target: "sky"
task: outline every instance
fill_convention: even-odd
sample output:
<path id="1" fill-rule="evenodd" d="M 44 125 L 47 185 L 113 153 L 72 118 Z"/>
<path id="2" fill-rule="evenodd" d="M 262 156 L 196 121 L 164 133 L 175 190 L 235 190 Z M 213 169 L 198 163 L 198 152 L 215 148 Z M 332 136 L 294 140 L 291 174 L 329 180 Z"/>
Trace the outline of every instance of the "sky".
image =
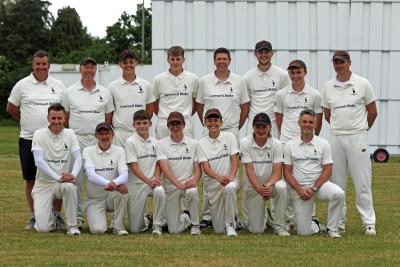
<path id="1" fill-rule="evenodd" d="M 136 6 L 138 3 L 142 3 L 142 0 L 113 0 L 109 1 L 69 0 L 48 0 L 51 4 L 49 10 L 56 19 L 58 9 L 69 6 L 76 9 L 84 26 L 86 26 L 88 31 L 92 36 L 103 37 L 106 35 L 106 27 L 110 26 L 116 22 L 124 10 L 129 14 L 134 14 L 136 11 Z M 145 0 L 145 7 L 150 7 L 150 0 Z"/>

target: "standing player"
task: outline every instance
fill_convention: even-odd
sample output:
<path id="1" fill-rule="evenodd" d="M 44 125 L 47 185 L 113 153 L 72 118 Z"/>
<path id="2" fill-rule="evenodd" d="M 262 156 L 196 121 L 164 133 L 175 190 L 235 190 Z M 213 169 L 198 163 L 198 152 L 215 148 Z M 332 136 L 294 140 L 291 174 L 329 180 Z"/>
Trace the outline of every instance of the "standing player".
<path id="1" fill-rule="evenodd" d="M 211 217 L 214 230 L 217 233 L 225 233 L 229 236 L 237 236 L 235 216 L 237 208 L 237 191 L 239 187 L 238 169 L 239 165 L 238 150 L 235 136 L 229 132 L 221 132 L 220 128 L 223 123 L 221 114 L 218 109 L 213 108 L 206 111 L 204 118 L 204 123 L 208 130 L 208 135 L 204 137 L 199 141 L 198 148 L 198 156 L 204 175 L 204 183 L 207 190 L 208 197 L 210 204 Z"/>
<path id="2" fill-rule="evenodd" d="M 113 140 L 114 144 L 124 147 L 126 141 L 129 136 L 131 136 L 134 130 L 132 118 L 135 111 L 145 109 L 151 117 L 154 110 L 153 103 L 155 99 L 151 90 L 149 82 L 137 76 L 135 70 L 138 63 L 138 60 L 135 54 L 129 50 L 125 50 L 119 54 L 119 65 L 122 70 L 122 77 L 112 82 L 109 86 L 109 90 L 113 98 L 114 110 L 112 118 L 112 122 L 114 127 L 114 138 Z"/>
<path id="3" fill-rule="evenodd" d="M 128 165 L 130 170 L 129 175 L 128 187 L 129 191 L 128 209 L 129 227 L 131 232 L 139 232 L 147 230 L 148 226 L 145 221 L 146 201 L 148 196 L 152 195 L 154 205 L 153 234 L 162 235 L 162 227 L 165 222 L 165 202 L 166 196 L 160 179 L 161 171 L 159 164 L 157 164 L 156 152 L 155 148 L 158 140 L 149 135 L 149 129 L 152 125 L 150 115 L 144 110 L 139 110 L 134 113 L 133 120 L 133 125 L 136 131 L 126 142 L 125 149 Z"/>
<path id="4" fill-rule="evenodd" d="M 62 82 L 48 75 L 50 67 L 49 54 L 44 51 L 38 51 L 33 55 L 32 70 L 31 74 L 18 82 L 13 88 L 7 103 L 6 111 L 10 114 L 12 118 L 20 123 L 19 152 L 20 161 L 23 178 L 25 181 L 25 193 L 29 208 L 31 213 L 31 217 L 24 229 L 33 230 L 35 222 L 33 200 L 31 194 L 35 182 L 36 168 L 33 155 L 31 151 L 33 134 L 37 129 L 45 128 L 48 124 L 46 119 L 47 113 L 47 108 L 53 103 L 60 103 L 65 88 Z M 62 201 L 55 201 L 54 206 L 57 228 L 65 228 L 65 224 L 60 216 L 61 206 Z"/>
<path id="5" fill-rule="evenodd" d="M 49 127 L 35 131 L 32 144 L 32 151 L 34 155 L 34 160 L 37 167 L 37 179 L 33 188 L 32 193 L 36 221 L 34 227 L 39 232 L 47 232 L 56 229 L 56 223 L 52 214 L 52 204 L 54 199 L 63 199 L 67 223 L 68 235 L 81 235 L 77 225 L 76 208 L 77 210 L 77 189 L 75 183 L 75 178 L 79 172 L 82 166 L 82 160 L 79 145 L 76 137 L 73 131 L 69 129 L 64 129 L 65 115 L 65 109 L 59 104 L 53 104 L 48 109 L 48 117 Z"/>
<path id="6" fill-rule="evenodd" d="M 334 53 L 332 60 L 334 69 L 337 75 L 336 77 L 326 83 L 322 102 L 326 119 L 330 124 L 330 141 L 332 148 L 334 162 L 332 181 L 337 184 L 346 192 L 348 173 L 349 169 L 354 184 L 356 195 L 356 207 L 361 216 L 365 234 L 376 236 L 376 231 L 375 226 L 376 222 L 371 187 L 372 179 L 372 175 L 370 155 L 368 151 L 368 141 L 367 132 L 372 126 L 377 116 L 376 99 L 371 84 L 365 79 L 355 74 L 350 71 L 351 61 L 350 56 L 348 52 L 339 50 Z M 340 220 L 341 231 L 345 231 L 345 221 L 346 205 Z"/>
<path id="7" fill-rule="evenodd" d="M 247 131 L 247 135 L 251 134 L 254 128 L 250 124 L 253 120 L 256 114 L 263 112 L 267 114 L 271 119 L 272 131 L 272 136 L 276 138 L 280 137 L 275 122 L 274 106 L 275 95 L 279 90 L 289 85 L 290 81 L 287 72 L 283 69 L 272 64 L 271 61 L 273 54 L 272 46 L 270 42 L 263 40 L 256 44 L 254 54 L 258 61 L 258 65 L 246 73 L 243 77 L 246 84 L 250 100 L 250 110 Z"/>
<path id="8" fill-rule="evenodd" d="M 96 125 L 102 122 L 106 122 L 107 124 L 111 124 L 113 107 L 113 102 L 109 91 L 97 83 L 94 79 L 97 69 L 97 64 L 94 58 L 86 57 L 81 61 L 80 66 L 81 80 L 68 88 L 62 98 L 62 105 L 66 108 L 67 114 L 65 126 L 73 129 L 78 139 L 81 150 L 85 148 L 96 144 L 96 140 L 93 133 L 95 132 Z M 80 228 L 84 221 L 83 214 L 82 187 L 82 172 L 77 176 L 78 196 L 78 224 Z"/>
<path id="9" fill-rule="evenodd" d="M 87 183 L 87 215 L 90 232 L 93 234 L 102 234 L 106 232 L 107 228 L 107 211 L 113 211 L 113 233 L 120 236 L 128 234 L 123 225 L 123 220 L 128 199 L 128 189 L 126 185 L 128 178 L 128 170 L 126 164 L 125 152 L 122 147 L 112 145 L 113 133 L 112 125 L 105 123 L 101 123 L 96 126 L 95 133 L 95 137 L 97 140 L 97 145 L 86 147 L 83 151 L 84 166 L 86 174 L 88 178 Z"/>
<path id="10" fill-rule="evenodd" d="M 185 124 L 184 116 L 178 112 L 173 112 L 168 115 L 167 124 L 170 131 L 170 135 L 162 139 L 157 143 L 156 148 L 157 159 L 160 165 L 162 172 L 162 181 L 166 195 L 166 204 L 165 211 L 168 228 L 170 233 L 180 233 L 186 229 L 191 225 L 191 235 L 200 235 L 198 208 L 198 195 L 197 184 L 201 174 L 201 170 L 197 158 L 197 145 L 196 141 L 188 137 L 184 136 L 183 131 Z M 188 202 L 188 210 L 184 210 L 180 216 L 180 202 L 184 197 Z"/>
<path id="11" fill-rule="evenodd" d="M 272 224 L 274 228 L 274 232 L 280 236 L 287 236 L 291 235 L 285 229 L 285 214 L 287 198 L 287 189 L 286 184 L 282 178 L 282 171 L 283 153 L 282 144 L 276 139 L 271 136 L 271 129 L 272 131 L 271 121 L 268 115 L 264 113 L 259 113 L 254 118 L 252 123 L 253 127 L 253 134 L 242 139 L 240 144 L 241 158 L 248 181 L 245 185 L 245 195 L 248 206 L 248 227 L 250 232 L 255 233 L 263 233 L 266 227 L 266 202 L 270 199 L 274 199 L 274 219 Z"/>
<path id="12" fill-rule="evenodd" d="M 293 201 L 294 208 L 297 224 L 297 233 L 300 235 L 311 235 L 319 232 L 320 230 L 318 222 L 312 220 L 312 216 L 315 200 L 321 200 L 329 203 L 328 208 L 328 218 L 327 227 L 328 235 L 333 238 L 340 238 L 339 229 L 339 216 L 341 215 L 344 203 L 344 191 L 337 185 L 327 180 L 332 176 L 332 166 L 333 164 L 331 150 L 328 142 L 320 137 L 314 135 L 314 131 L 316 127 L 316 116 L 314 111 L 307 109 L 300 112 L 299 123 L 301 131 L 301 136 L 290 141 L 285 145 L 284 152 L 284 174 L 286 181 L 290 184 L 289 193 Z"/>
<path id="13" fill-rule="evenodd" d="M 321 97 L 320 93 L 305 82 L 305 77 L 307 74 L 307 68 L 305 63 L 300 60 L 294 60 L 289 64 L 287 69 L 291 80 L 291 84 L 276 93 L 275 105 L 274 112 L 275 110 L 276 124 L 280 134 L 280 140 L 284 146 L 289 141 L 294 139 L 300 136 L 300 128 L 298 122 L 300 112 L 305 109 L 312 109 L 316 114 L 316 122 L 315 135 L 319 135 L 322 124 L 322 114 Z M 292 201 L 289 196 L 287 208 L 286 217 L 288 224 L 288 228 L 294 228 L 295 224 L 296 224 Z"/>
<path id="14" fill-rule="evenodd" d="M 183 65 L 185 61 L 184 52 L 185 52 L 183 48 L 179 46 L 173 46 L 167 50 L 167 61 L 170 67 L 168 71 L 161 73 L 155 77 L 152 86 L 153 92 L 156 98 L 155 109 L 158 119 L 155 132 L 158 139 L 164 138 L 170 134 L 167 125 L 167 118 L 170 113 L 176 111 L 182 113 L 185 119 L 185 123 L 184 134 L 189 137 L 193 137 L 193 128 L 191 119 L 192 115 L 196 113 L 195 99 L 197 95 L 198 85 L 198 76 L 183 69 Z"/>

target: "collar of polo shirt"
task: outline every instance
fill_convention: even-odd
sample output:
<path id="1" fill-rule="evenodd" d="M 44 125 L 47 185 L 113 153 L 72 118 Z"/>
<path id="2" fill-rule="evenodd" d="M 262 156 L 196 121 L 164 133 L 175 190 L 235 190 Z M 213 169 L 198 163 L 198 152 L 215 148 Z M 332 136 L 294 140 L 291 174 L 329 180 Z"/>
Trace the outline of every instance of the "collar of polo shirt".
<path id="1" fill-rule="evenodd" d="M 220 81 L 216 75 L 215 76 L 215 72 L 212 73 L 213 80 L 214 78 L 214 82 L 215 86 L 217 84 L 224 84 L 228 83 L 232 84 L 231 79 L 231 72 L 229 75 L 228 79 L 224 81 Z"/>
<path id="2" fill-rule="evenodd" d="M 299 92 L 295 91 L 295 90 L 291 84 L 290 88 L 290 93 L 302 94 L 303 93 L 309 93 L 309 89 L 307 83 L 305 83 L 303 90 Z"/>
<path id="3" fill-rule="evenodd" d="M 109 148 L 105 151 L 101 150 L 97 142 L 96 149 L 97 153 L 102 154 L 109 154 L 111 153 L 111 149 L 113 145 L 111 144 Z"/>
<path id="4" fill-rule="evenodd" d="M 119 79 L 120 84 L 124 85 L 125 84 L 133 84 L 131 85 L 135 84 L 139 84 L 138 82 L 138 78 L 140 77 L 136 76 L 135 80 L 131 82 L 127 81 L 122 77 Z"/>
<path id="5" fill-rule="evenodd" d="M 167 72 L 169 79 L 174 80 L 179 79 L 177 80 L 182 80 L 184 78 L 184 74 L 185 70 L 184 70 L 177 76 L 174 75 L 168 71 Z"/>
<path id="6" fill-rule="evenodd" d="M 168 136 L 169 138 L 167 139 L 169 144 L 172 145 L 188 144 L 187 139 L 188 138 L 184 135 L 182 140 L 180 141 L 182 142 L 176 143 L 172 140 L 170 135 Z"/>
<path id="7" fill-rule="evenodd" d="M 272 76 L 271 72 L 272 64 L 271 66 L 268 70 L 264 72 L 262 71 L 257 67 L 256 66 L 257 72 L 257 73 L 260 77 L 264 75 L 266 75 L 268 77 Z"/>
<path id="8" fill-rule="evenodd" d="M 353 73 L 352 73 L 348 81 L 342 82 L 337 79 L 336 77 L 334 86 L 336 87 L 346 87 L 350 85 L 354 85 L 354 77 Z M 344 83 L 344 86 L 343 85 Z"/>
<path id="9" fill-rule="evenodd" d="M 133 133 L 140 141 L 149 143 L 150 141 L 151 143 L 151 136 L 149 135 L 148 139 L 144 139 L 136 132 Z"/>
<path id="10" fill-rule="evenodd" d="M 222 139 L 223 132 L 221 130 L 220 133 L 218 137 L 216 138 L 215 139 L 210 137 L 208 133 L 206 136 L 210 141 L 211 142 L 220 142 L 224 141 Z"/>
<path id="11" fill-rule="evenodd" d="M 301 145 L 306 145 L 310 144 L 314 146 L 316 145 L 316 141 L 315 141 L 316 139 L 316 135 L 314 135 L 311 141 L 307 143 L 302 140 L 300 136 L 299 139 L 300 142 L 298 143 Z"/>
<path id="12" fill-rule="evenodd" d="M 272 147 L 272 137 L 268 137 L 268 138 L 265 144 L 261 147 L 255 142 L 255 139 L 253 135 L 252 136 L 251 148 L 252 147 L 261 149 L 270 148 Z"/>
<path id="13" fill-rule="evenodd" d="M 45 81 L 41 82 L 37 80 L 33 74 L 32 72 L 29 77 L 30 77 L 31 82 L 34 84 L 39 84 L 39 83 L 43 84 L 47 84 L 48 82 L 47 83 L 49 76 L 47 76 L 47 79 Z"/>

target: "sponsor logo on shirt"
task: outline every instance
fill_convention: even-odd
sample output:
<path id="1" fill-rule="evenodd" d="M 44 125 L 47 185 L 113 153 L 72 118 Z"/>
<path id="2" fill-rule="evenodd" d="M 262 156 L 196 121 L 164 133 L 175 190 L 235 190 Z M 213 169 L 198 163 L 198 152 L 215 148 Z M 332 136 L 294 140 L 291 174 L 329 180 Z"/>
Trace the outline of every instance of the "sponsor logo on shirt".
<path id="1" fill-rule="evenodd" d="M 46 159 L 46 162 L 50 163 L 54 163 L 59 164 L 67 163 L 68 161 L 63 159 L 57 160 L 50 159 Z"/>
<path id="2" fill-rule="evenodd" d="M 234 97 L 234 95 L 231 90 L 231 93 L 214 94 L 209 94 L 209 98 L 230 98 Z"/>
<path id="3" fill-rule="evenodd" d="M 295 155 L 294 158 L 293 158 L 295 162 L 316 162 L 320 161 L 320 157 L 316 156 L 318 155 L 314 155 L 312 156 L 297 157 Z"/>
<path id="4" fill-rule="evenodd" d="M 345 105 L 337 106 L 332 109 L 336 110 L 346 108 L 354 108 L 357 106 L 354 104 L 347 104 Z"/>
<path id="5" fill-rule="evenodd" d="M 212 161 L 227 157 L 229 157 L 229 154 L 228 153 L 224 153 L 224 154 L 219 155 L 208 159 L 209 162 Z"/>
<path id="6" fill-rule="evenodd" d="M 275 92 L 276 90 L 276 88 L 264 88 L 260 89 L 254 89 L 253 92 L 256 93 L 271 92 Z"/>
<path id="7" fill-rule="evenodd" d="M 120 105 L 119 108 L 141 108 L 145 105 L 141 104 L 128 104 L 124 105 Z"/>
<path id="8" fill-rule="evenodd" d="M 180 91 L 182 92 L 165 93 L 164 92 L 164 97 L 177 96 L 188 96 L 189 94 L 189 93 L 185 91 Z"/>
<path id="9" fill-rule="evenodd" d="M 100 112 L 101 111 L 93 110 L 79 110 L 79 113 L 84 114 L 86 113 L 91 114 L 89 113 L 99 114 Z"/>

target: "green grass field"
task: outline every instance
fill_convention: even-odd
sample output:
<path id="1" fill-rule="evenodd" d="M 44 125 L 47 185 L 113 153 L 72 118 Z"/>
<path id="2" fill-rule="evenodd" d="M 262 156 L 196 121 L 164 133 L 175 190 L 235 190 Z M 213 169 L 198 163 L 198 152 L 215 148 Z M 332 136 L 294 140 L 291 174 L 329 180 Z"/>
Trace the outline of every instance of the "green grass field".
<path id="1" fill-rule="evenodd" d="M 238 231 L 239 238 L 228 238 L 223 235 L 217 235 L 208 230 L 197 237 L 193 237 L 186 233 L 178 236 L 167 234 L 157 237 L 152 236 L 149 232 L 121 237 L 108 234 L 101 236 L 90 235 L 86 227 L 81 237 L 70 237 L 61 232 L 42 234 L 24 230 L 29 214 L 24 195 L 24 183 L 21 177 L 17 149 L 18 128 L 2 127 L 0 131 L 0 194 L 1 198 L 0 205 L 0 266 L 64 266 L 68 265 L 97 266 L 111 265 L 124 266 L 245 266 L 400 266 L 400 211 L 399 206 L 400 158 L 391 159 L 388 164 L 373 164 L 373 187 L 378 233 L 377 237 L 368 237 L 363 235 L 360 218 L 355 208 L 353 185 L 348 193 L 348 220 L 346 232 L 340 240 L 334 240 L 322 235 L 307 237 L 292 236 L 287 238 L 281 238 L 269 232 L 262 235 L 254 235 L 244 231 Z M 325 220 L 326 204 L 318 204 L 317 216 Z"/>

